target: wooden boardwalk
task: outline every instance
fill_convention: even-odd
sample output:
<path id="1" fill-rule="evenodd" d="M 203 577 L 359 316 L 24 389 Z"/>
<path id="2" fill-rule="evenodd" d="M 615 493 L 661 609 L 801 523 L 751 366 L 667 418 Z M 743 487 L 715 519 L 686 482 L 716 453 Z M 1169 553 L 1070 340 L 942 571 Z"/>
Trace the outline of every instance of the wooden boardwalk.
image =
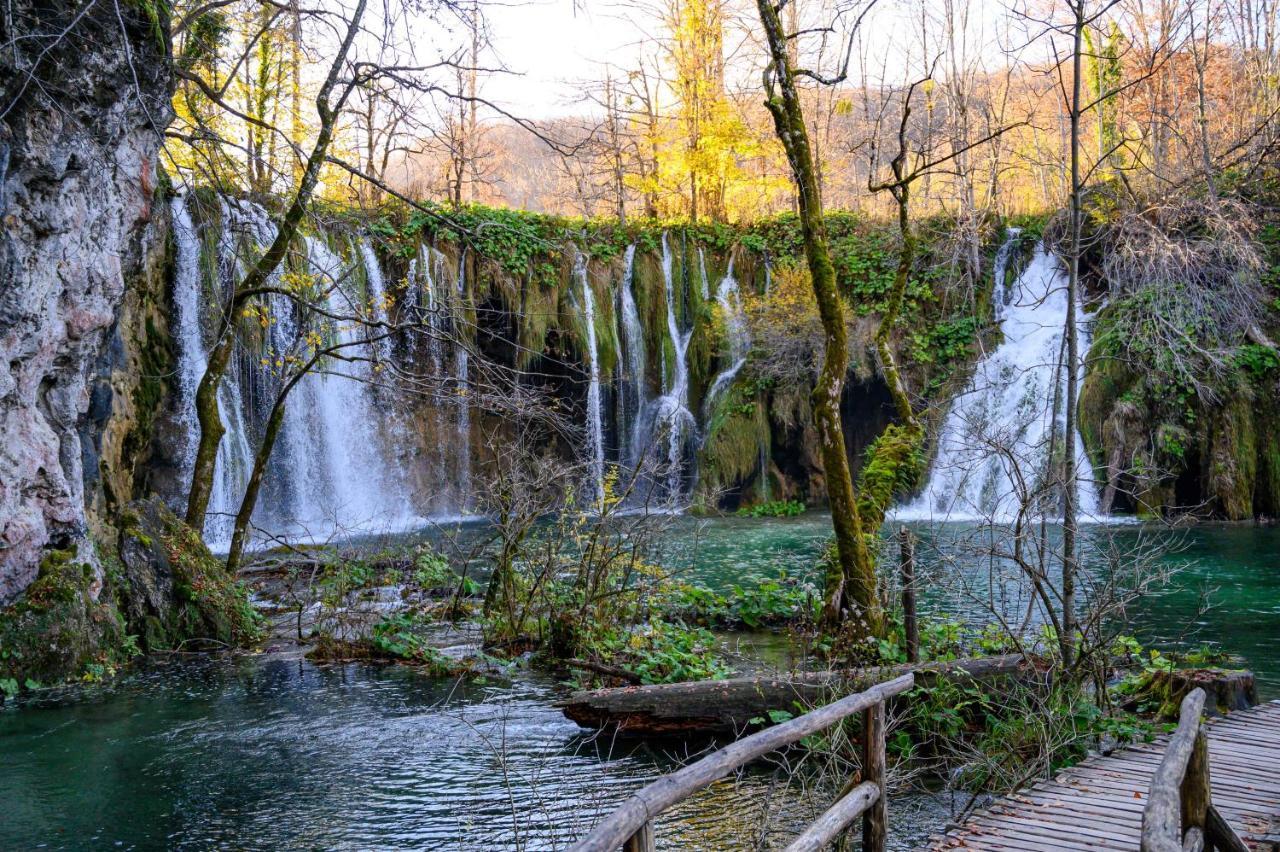
<path id="1" fill-rule="evenodd" d="M 1108 757 L 1092 756 L 1053 779 L 997 801 L 945 835 L 934 840 L 932 850 L 970 849 L 1009 852 L 1014 849 L 1055 851 L 1138 850 L 1143 813 L 1152 777 L 1165 751 L 1168 737 L 1159 737 L 1152 743 L 1125 748 Z M 1207 724 L 1213 801 L 1223 817 L 1253 849 L 1280 852 L 1280 700 L 1212 720 Z"/>

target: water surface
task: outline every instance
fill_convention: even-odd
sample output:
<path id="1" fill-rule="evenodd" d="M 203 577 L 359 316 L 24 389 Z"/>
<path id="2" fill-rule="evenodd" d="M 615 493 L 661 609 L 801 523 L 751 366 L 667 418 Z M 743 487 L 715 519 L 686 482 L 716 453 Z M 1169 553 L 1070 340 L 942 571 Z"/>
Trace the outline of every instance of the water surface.
<path id="1" fill-rule="evenodd" d="M 588 736 L 551 705 L 563 689 L 550 679 L 521 670 L 502 680 L 463 682 L 426 678 L 407 668 L 358 665 L 318 666 L 288 657 L 150 664 L 109 686 L 0 709 L 0 847 L 19 849 L 561 849 L 629 793 L 707 744 L 630 743 Z M 1237 655 L 1257 673 L 1263 697 L 1280 697 L 1280 530 L 1245 526 L 1203 526 L 1159 538 L 1174 548 L 1159 560 L 1180 569 L 1167 586 L 1138 602 L 1132 611 L 1135 628 L 1144 639 L 1188 648 L 1210 642 Z M 821 512 L 790 519 L 676 519 L 662 537 L 664 560 L 687 578 L 722 588 L 783 571 L 806 576 L 827 540 L 829 518 Z M 827 805 L 823 790 L 811 795 L 779 784 L 770 767 L 763 766 L 704 791 L 658 823 L 663 848 L 738 849 L 783 845 L 799 823 Z M 983 611 L 981 588 L 993 571 L 992 561 L 976 557 L 974 527 L 916 525 L 925 610 L 978 619 Z M 915 848 L 947 820 L 946 796 L 895 796 L 891 810 L 899 848 Z M 1087 529 L 1082 548 L 1090 571 L 1098 571 L 1102 552 L 1151 540 L 1152 531 L 1135 526 Z"/>

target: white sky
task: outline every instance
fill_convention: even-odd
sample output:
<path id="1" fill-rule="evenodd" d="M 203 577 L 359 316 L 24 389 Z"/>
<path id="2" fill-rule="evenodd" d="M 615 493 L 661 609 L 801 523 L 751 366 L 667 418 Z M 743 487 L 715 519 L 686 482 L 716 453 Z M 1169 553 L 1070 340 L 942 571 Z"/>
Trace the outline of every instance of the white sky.
<path id="1" fill-rule="evenodd" d="M 490 41 L 497 61 L 513 73 L 493 75 L 483 83 L 483 95 L 516 115 L 534 119 L 582 113 L 582 82 L 600 80 L 604 62 L 624 70 L 636 67 L 638 54 L 654 55 L 653 42 L 645 43 L 645 32 L 654 32 L 661 26 L 638 8 L 645 0 L 480 0 L 489 28 Z M 863 23 L 862 37 L 870 42 L 873 59 L 869 71 L 873 79 L 883 73 L 889 83 L 915 78 L 924 72 L 918 65 L 921 37 L 919 4 L 910 0 L 881 0 Z M 954 6 L 965 19 L 964 51 L 986 56 L 992 68 L 1007 61 L 999 49 L 1001 43 L 1017 42 L 1018 38 L 1002 31 L 1015 19 L 1008 7 L 1017 0 L 955 0 Z M 929 11 L 928 38 L 935 53 L 942 33 L 938 10 L 948 3 L 924 2 Z M 726 32 L 730 54 L 741 48 L 742 28 L 753 26 L 752 3 L 745 3 L 737 34 Z M 825 25 L 830 19 L 825 3 L 812 3 L 814 9 Z"/>
<path id="2" fill-rule="evenodd" d="M 484 83 L 484 95 L 521 116 L 538 118 L 582 112 L 574 103 L 581 98 L 581 81 L 596 79 L 603 64 L 609 62 L 625 68 L 632 64 L 637 51 L 638 28 L 622 18 L 617 7 L 602 2 L 580 3 L 576 10 L 573 0 L 531 0 L 510 5 L 485 4 L 492 42 L 498 59 L 513 73 L 493 76 Z"/>

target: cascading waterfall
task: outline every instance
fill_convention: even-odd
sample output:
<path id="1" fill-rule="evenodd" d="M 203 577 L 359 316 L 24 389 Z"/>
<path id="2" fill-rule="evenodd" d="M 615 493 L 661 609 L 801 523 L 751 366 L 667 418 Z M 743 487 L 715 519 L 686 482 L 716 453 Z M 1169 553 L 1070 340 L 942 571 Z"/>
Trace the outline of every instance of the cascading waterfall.
<path id="1" fill-rule="evenodd" d="M 994 315 L 997 320 L 1002 319 L 1006 307 L 1012 293 L 1006 282 L 1008 264 L 1022 229 L 1010 227 L 1007 231 L 1007 238 L 997 251 L 993 265 L 993 300 Z"/>
<path id="2" fill-rule="evenodd" d="M 745 364 L 751 348 L 750 334 L 742 307 L 739 286 L 733 274 L 733 258 L 731 255 L 727 270 L 717 290 L 716 298 L 725 319 L 729 352 L 729 365 L 716 376 L 706 397 L 704 419 L 708 422 L 720 397 L 729 387 L 738 373 Z"/>
<path id="3" fill-rule="evenodd" d="M 919 498 L 896 512 L 896 518 L 1010 520 L 1031 498 L 1020 495 L 1017 482 L 1024 482 L 1029 493 L 1044 496 L 1025 508 L 1033 515 L 1051 516 L 1060 511 L 1060 496 L 1047 486 L 1053 479 L 1052 463 L 1062 442 L 1064 393 L 1064 322 L 1067 310 L 1075 310 L 1078 327 L 1085 327 L 1081 306 L 1068 304 L 1066 274 L 1058 260 L 1041 245 L 1006 297 L 1001 292 L 1003 268 L 1017 234 L 1013 231 L 996 264 L 996 301 L 1006 303 L 1000 325 L 1004 339 L 996 350 L 980 359 L 968 390 L 955 400 L 945 422 L 928 484 Z M 1075 477 L 1080 517 L 1097 516 L 1097 497 L 1087 477 Z M 1088 463 L 1078 432 L 1068 438 L 1076 442 L 1076 456 L 1084 468 Z"/>
<path id="4" fill-rule="evenodd" d="M 387 438 L 380 433 L 368 382 L 377 343 L 369 343 L 363 325 L 353 321 L 320 320 L 303 328 L 296 303 L 281 292 L 266 297 L 270 317 L 263 325 L 262 352 L 240 352 L 238 367 L 229 371 L 220 386 L 219 399 L 226 434 L 220 446 L 216 476 L 205 533 L 212 548 L 228 545 L 234 516 L 242 498 L 252 458 L 251 442 L 258 441 L 291 359 L 307 357 L 306 333 L 317 332 L 327 345 L 344 343 L 342 353 L 353 361 L 333 359 L 299 381 L 285 403 L 285 418 L 254 517 L 255 526 L 274 536 L 327 537 L 336 533 L 378 531 L 413 522 L 402 484 L 383 458 Z M 188 434 L 186 446 L 198 441 L 198 425 L 189 401 L 207 358 L 200 323 L 200 242 L 183 198 L 173 201 L 177 260 L 174 288 L 180 368 L 179 387 Z M 371 246 L 363 239 L 354 246 L 355 261 L 348 263 L 317 236 L 304 239 L 309 270 L 324 296 L 326 312 L 342 317 L 385 314 L 385 284 Z M 247 272 L 248 263 L 276 239 L 277 229 L 263 208 L 243 200 L 221 198 L 223 228 L 217 245 L 217 267 L 224 292 Z M 355 263 L 364 266 L 365 300 L 353 294 Z M 269 275 L 267 286 L 283 286 L 281 268 Z M 241 381 L 249 395 L 242 399 Z"/>
<path id="5" fill-rule="evenodd" d="M 689 376 L 687 354 L 693 330 L 682 331 L 677 320 L 673 274 L 673 260 L 667 236 L 664 232 L 662 239 L 662 272 L 664 280 L 667 325 L 674 356 L 669 370 L 664 359 L 664 376 L 671 376 L 670 384 L 663 395 L 653 402 L 654 410 L 652 435 L 664 435 L 667 443 L 666 474 L 667 483 L 666 496 L 668 504 L 676 508 L 684 498 L 685 468 L 689 445 L 696 436 L 697 423 L 689 408 Z"/>
<path id="6" fill-rule="evenodd" d="M 267 416 L 289 370 L 316 345 L 340 346 L 343 357 L 328 358 L 293 387 L 253 523 L 264 534 L 294 539 L 391 530 L 427 517 L 453 516 L 468 511 L 473 460 L 468 259 L 465 248 L 454 260 L 425 241 L 409 264 L 406 290 L 395 318 L 416 315 L 429 333 L 420 344 L 358 322 L 361 316 L 386 324 L 394 318 L 386 276 L 370 238 L 311 235 L 300 238 L 291 261 L 270 275 L 267 284 L 285 290 L 285 269 L 309 273 L 324 314 L 305 309 L 283 292 L 260 297 L 265 309 L 260 333 L 249 333 L 219 391 L 225 429 L 207 532 L 213 546 L 225 546 Z M 586 447 L 595 500 L 602 494 L 611 428 L 618 434 L 618 459 L 654 486 L 658 501 L 675 510 L 687 504 L 695 481 L 700 429 L 693 402 L 710 415 L 744 365 L 751 344 L 732 258 L 718 286 L 708 281 L 705 251 L 678 282 L 670 236 L 661 238 L 661 268 L 665 315 L 660 379 L 649 376 L 645 325 L 638 306 L 635 245 L 628 247 L 615 303 L 616 383 L 602 375 L 597 300 L 585 254 L 574 258 L 572 285 L 585 327 Z M 181 344 L 178 385 L 189 435 L 181 456 L 189 470 L 197 430 L 192 399 L 207 356 L 202 328 L 201 241 L 184 199 L 174 200 L 176 246 L 175 325 Z M 224 295 L 279 233 L 267 211 L 253 202 L 225 197 L 216 261 Z M 689 350 L 695 323 L 683 317 L 682 303 L 700 291 L 718 304 L 726 332 L 723 366 L 701 399 L 691 401 Z M 420 367 L 439 380 L 439 400 L 409 414 L 386 410 L 373 380 L 383 375 L 377 365 L 417 357 Z M 607 412 L 608 381 L 615 395 Z"/>
<path id="7" fill-rule="evenodd" d="M 456 291 L 457 298 L 454 315 L 454 326 L 456 334 L 454 366 L 457 392 L 458 492 L 460 499 L 459 508 L 465 512 L 469 507 L 467 502 L 470 496 L 472 475 L 469 355 L 466 342 L 467 336 L 462 330 L 466 297 L 466 249 L 459 256 Z"/>
<path id="8" fill-rule="evenodd" d="M 200 318 L 203 292 L 200 264 L 200 241 L 184 195 L 175 197 L 171 203 L 175 249 L 174 301 L 177 325 L 181 418 L 187 432 L 182 461 L 182 482 L 184 486 L 189 482 L 200 437 L 200 429 L 195 406 L 195 394 L 207 367 L 207 355 Z M 204 533 L 209 542 L 229 542 L 235 513 L 247 482 L 252 456 L 247 440 L 238 380 L 234 373 L 221 382 L 218 393 L 220 422 L 224 430 L 224 437 L 219 447 Z"/>
<path id="9" fill-rule="evenodd" d="M 643 429 L 643 413 L 648 403 L 645 378 L 645 356 L 644 335 L 634 295 L 634 260 L 636 248 L 634 244 L 627 248 L 624 259 L 625 269 L 624 278 L 619 291 L 619 309 L 617 313 L 621 325 L 618 341 L 624 352 L 617 360 L 622 376 L 618 395 L 618 426 L 622 436 L 622 457 L 627 465 L 633 469 L 639 464 Z"/>
<path id="10" fill-rule="evenodd" d="M 597 331 L 595 325 L 595 310 L 594 295 L 589 281 L 586 257 L 579 252 L 574 261 L 574 275 L 581 288 L 582 306 L 587 335 L 588 351 L 587 437 L 593 489 L 592 502 L 597 503 L 604 497 L 604 440 Z"/>
<path id="11" fill-rule="evenodd" d="M 370 241 L 366 238 L 361 238 L 358 243 L 364 269 L 367 292 L 366 296 L 372 318 L 375 322 L 385 324 L 388 319 L 388 303 L 384 278 L 380 263 Z M 371 331 L 374 338 L 373 350 L 381 361 L 386 362 L 391 359 L 391 340 L 385 328 Z"/>
<path id="12" fill-rule="evenodd" d="M 381 451 L 375 426 L 379 419 L 375 413 L 368 384 L 371 374 L 367 360 L 335 361 L 304 377 L 299 384 L 306 404 L 290 406 L 298 421 L 319 424 L 319 444 L 326 467 L 319 476 L 300 484 L 309 498 L 298 520 L 307 524 L 348 523 L 367 528 L 376 522 L 400 521 L 408 509 L 398 497 Z M 352 269 L 317 236 L 306 239 L 311 270 L 325 294 L 328 312 L 342 318 L 361 314 L 361 302 L 351 296 Z M 375 348 L 366 341 L 366 327 L 350 319 L 335 321 L 331 330 L 333 343 L 342 346 L 342 356 L 367 359 Z"/>

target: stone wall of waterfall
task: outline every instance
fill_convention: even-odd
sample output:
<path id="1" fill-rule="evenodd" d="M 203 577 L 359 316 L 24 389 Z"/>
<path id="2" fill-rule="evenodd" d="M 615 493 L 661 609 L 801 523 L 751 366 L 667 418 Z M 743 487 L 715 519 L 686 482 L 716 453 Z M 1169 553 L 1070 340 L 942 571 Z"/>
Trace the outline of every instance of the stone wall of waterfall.
<path id="1" fill-rule="evenodd" d="M 592 258 L 570 245 L 561 289 L 548 297 L 554 330 L 536 351 L 521 352 L 514 304 L 495 311 L 492 300 L 503 285 L 493 264 L 451 241 L 421 241 L 408 252 L 355 229 L 303 235 L 285 263 L 268 277 L 273 292 L 240 316 L 233 368 L 220 387 L 219 404 L 224 431 L 205 534 L 214 547 L 226 546 L 268 419 L 279 395 L 316 346 L 337 347 L 341 355 L 323 358 L 292 386 L 284 403 L 284 418 L 253 517 L 256 541 L 316 540 L 393 531 L 484 511 L 477 489 L 489 462 L 500 449 L 503 413 L 489 410 L 472 381 L 476 363 L 516 369 L 516 383 L 545 384 L 571 409 L 582 413 L 561 455 L 582 468 L 582 491 L 594 505 L 610 486 L 638 506 L 681 511 L 697 498 L 700 456 L 715 412 L 744 365 L 751 345 L 734 252 L 714 256 L 679 233 L 666 234 L 649 250 L 631 244 L 618 257 Z M 173 408 L 179 427 L 169 454 L 178 470 L 169 498 L 177 506 L 184 500 L 199 436 L 194 399 L 229 291 L 277 235 L 268 211 L 253 202 L 189 190 L 172 199 L 175 257 L 171 295 L 179 366 Z M 749 286 L 761 293 L 766 269 L 758 263 Z M 308 287 L 308 300 L 290 298 L 289 288 Z M 767 441 L 757 454 L 766 465 Z"/>

